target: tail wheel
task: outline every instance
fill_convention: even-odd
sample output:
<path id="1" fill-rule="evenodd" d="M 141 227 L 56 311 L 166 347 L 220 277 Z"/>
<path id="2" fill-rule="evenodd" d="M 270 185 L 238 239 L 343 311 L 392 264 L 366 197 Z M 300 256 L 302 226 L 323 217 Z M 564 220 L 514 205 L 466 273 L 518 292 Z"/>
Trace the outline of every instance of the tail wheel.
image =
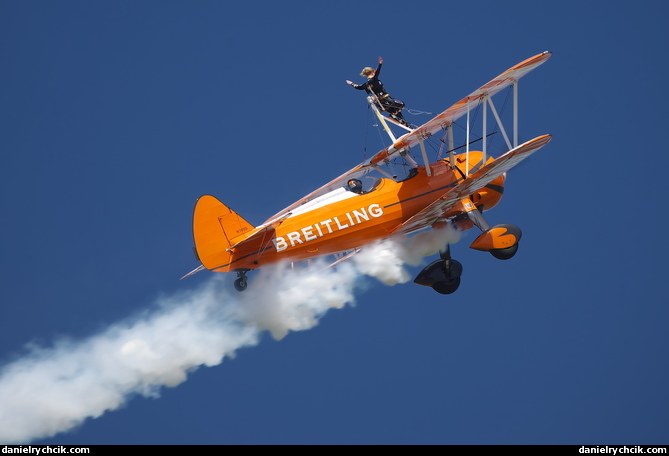
<path id="1" fill-rule="evenodd" d="M 490 250 L 491 255 L 498 259 L 503 260 L 507 260 L 513 257 L 516 253 L 518 249 L 518 242 L 512 246 L 507 248 L 501 249 L 496 249 Z"/>
<path id="2" fill-rule="evenodd" d="M 247 278 L 248 277 L 244 276 L 242 277 L 237 279 L 234 283 L 234 287 L 237 291 L 241 292 L 245 290 L 247 287 Z"/>
<path id="3" fill-rule="evenodd" d="M 460 284 L 460 277 L 454 278 L 456 279 L 445 281 L 440 282 L 436 282 L 431 286 L 435 291 L 441 294 L 451 294 L 455 292 L 458 288 Z"/>

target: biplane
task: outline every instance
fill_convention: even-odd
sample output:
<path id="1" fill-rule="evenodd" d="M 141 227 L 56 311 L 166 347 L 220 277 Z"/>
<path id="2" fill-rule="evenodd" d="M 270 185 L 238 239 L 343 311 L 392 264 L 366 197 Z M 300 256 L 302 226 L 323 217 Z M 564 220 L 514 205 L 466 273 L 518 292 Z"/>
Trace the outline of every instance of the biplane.
<path id="1" fill-rule="evenodd" d="M 489 225 L 482 213 L 495 207 L 502 197 L 507 171 L 551 141 L 551 135 L 542 135 L 518 145 L 518 82 L 520 78 L 549 59 L 552 53 L 544 52 L 517 64 L 419 127 L 409 128 L 384 115 L 373 96 L 368 97 L 369 106 L 390 139 L 391 144 L 368 159 L 277 213 L 259 226 L 254 226 L 212 195 L 204 195 L 196 201 L 192 222 L 195 254 L 200 266 L 183 277 L 202 270 L 237 273 L 234 287 L 240 292 L 247 288 L 247 272 L 280 262 L 297 262 L 331 254 L 342 262 L 376 240 L 414 233 L 420 230 L 451 225 L 462 231 L 476 226 L 482 233 L 469 245 L 473 249 L 490 252 L 495 258 L 506 260 L 516 255 L 522 231 L 512 224 Z M 423 269 L 413 281 L 443 294 L 455 293 L 460 283 L 462 265 L 452 258 L 448 244 L 437 259 Z M 506 132 L 491 97 L 504 89 L 513 94 L 512 132 Z M 494 159 L 488 151 L 488 110 L 492 113 L 506 146 L 506 152 Z M 474 141 L 470 123 L 472 109 L 482 106 L 481 136 Z M 466 116 L 466 133 L 463 147 L 455 148 L 453 125 Z M 436 161 L 429 163 L 427 143 L 436 139 L 439 147 Z M 387 168 L 399 160 L 406 171 L 403 176 Z M 470 150 L 473 143 L 482 142 L 480 150 Z"/>

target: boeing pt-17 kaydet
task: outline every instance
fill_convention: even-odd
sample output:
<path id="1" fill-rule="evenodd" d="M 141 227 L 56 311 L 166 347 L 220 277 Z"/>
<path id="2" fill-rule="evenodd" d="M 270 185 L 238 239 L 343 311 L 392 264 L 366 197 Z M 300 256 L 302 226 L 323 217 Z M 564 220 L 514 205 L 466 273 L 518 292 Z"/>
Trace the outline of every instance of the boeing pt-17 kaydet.
<path id="1" fill-rule="evenodd" d="M 369 159 L 287 207 L 256 228 L 213 196 L 205 195 L 197 200 L 193 217 L 194 252 L 201 265 L 184 277 L 204 269 L 236 273 L 235 289 L 242 291 L 247 287 L 247 272 L 280 262 L 295 262 L 332 254 L 342 261 L 371 243 L 386 238 L 451 224 L 462 231 L 477 226 L 482 232 L 471 244 L 470 248 L 490 252 L 495 258 L 508 259 L 515 255 L 521 236 L 520 228 L 509 224 L 490 226 L 481 214 L 499 203 L 502 196 L 507 171 L 549 142 L 552 136 L 545 134 L 518 145 L 518 79 L 550 58 L 551 52 L 544 52 L 514 66 L 415 130 L 382 115 L 373 94 L 367 100 L 392 143 Z M 414 281 L 444 294 L 453 293 L 459 287 L 462 265 L 450 257 L 450 249 L 446 246 L 440 257 L 421 271 Z M 491 97 L 506 88 L 513 95 L 512 138 L 507 134 Z M 509 151 L 495 159 L 488 154 L 488 109 L 492 114 Z M 465 142 L 461 147 L 454 147 L 453 122 L 466 115 Z M 474 142 L 470 111 L 482 107 L 482 135 Z M 436 162 L 429 163 L 427 148 L 435 139 L 439 149 Z M 470 144 L 481 141 L 481 151 L 470 150 Z M 419 152 L 422 164 L 415 162 L 412 147 Z M 397 172 L 398 162 L 407 170 L 403 177 Z M 405 133 L 396 138 L 391 126 Z"/>

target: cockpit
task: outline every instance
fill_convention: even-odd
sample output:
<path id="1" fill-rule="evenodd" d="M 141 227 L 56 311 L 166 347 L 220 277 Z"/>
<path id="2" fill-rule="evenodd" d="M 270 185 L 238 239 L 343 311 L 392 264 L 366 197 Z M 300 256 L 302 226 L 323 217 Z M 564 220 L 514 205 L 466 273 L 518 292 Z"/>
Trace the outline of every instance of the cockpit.
<path id="1" fill-rule="evenodd" d="M 349 179 L 344 187 L 348 191 L 360 195 L 370 193 L 376 190 L 382 183 L 384 179 L 370 176 L 364 177 L 364 182 L 359 179 L 355 178 Z"/>
<path id="2" fill-rule="evenodd" d="M 347 189 L 352 192 L 354 193 L 361 194 L 363 193 L 363 187 L 362 182 L 358 179 L 349 179 L 347 183 Z"/>

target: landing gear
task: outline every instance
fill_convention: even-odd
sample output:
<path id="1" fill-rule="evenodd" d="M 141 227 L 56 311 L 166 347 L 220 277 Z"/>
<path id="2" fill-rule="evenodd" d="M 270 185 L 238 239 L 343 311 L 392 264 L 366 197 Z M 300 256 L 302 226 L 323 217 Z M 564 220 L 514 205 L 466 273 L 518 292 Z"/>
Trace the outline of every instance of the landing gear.
<path id="1" fill-rule="evenodd" d="M 512 246 L 507 248 L 490 250 L 491 255 L 496 258 L 502 260 L 507 260 L 513 257 L 516 253 L 518 249 L 519 244 L 517 243 Z"/>
<path id="2" fill-rule="evenodd" d="M 478 210 L 470 211 L 465 215 L 483 232 L 474 241 L 470 246 L 471 248 L 484 251 L 489 251 L 493 257 L 502 260 L 507 260 L 513 257 L 517 253 L 519 242 L 522 236 L 522 231 L 517 226 L 509 224 L 501 224 L 490 227 Z"/>
<path id="3" fill-rule="evenodd" d="M 243 277 L 235 280 L 234 285 L 235 289 L 240 292 L 244 291 L 247 287 L 247 277 Z"/>
<path id="4" fill-rule="evenodd" d="M 422 270 L 415 279 L 413 283 L 431 287 L 437 292 L 441 294 L 452 294 L 457 290 L 460 284 L 460 279 L 463 269 L 461 263 L 451 258 L 450 253 L 450 246 L 447 245 L 446 250 L 440 253 L 441 259 L 435 261 Z"/>
<path id="5" fill-rule="evenodd" d="M 241 292 L 245 290 L 247 287 L 247 282 L 248 278 L 246 275 L 247 270 L 238 270 L 237 273 L 238 278 L 236 279 L 234 283 L 234 287 L 237 291 Z"/>
<path id="6" fill-rule="evenodd" d="M 451 294 L 455 292 L 458 288 L 460 284 L 460 277 L 455 278 L 457 279 L 446 281 L 441 282 L 437 282 L 431 286 L 435 291 L 441 294 Z"/>

